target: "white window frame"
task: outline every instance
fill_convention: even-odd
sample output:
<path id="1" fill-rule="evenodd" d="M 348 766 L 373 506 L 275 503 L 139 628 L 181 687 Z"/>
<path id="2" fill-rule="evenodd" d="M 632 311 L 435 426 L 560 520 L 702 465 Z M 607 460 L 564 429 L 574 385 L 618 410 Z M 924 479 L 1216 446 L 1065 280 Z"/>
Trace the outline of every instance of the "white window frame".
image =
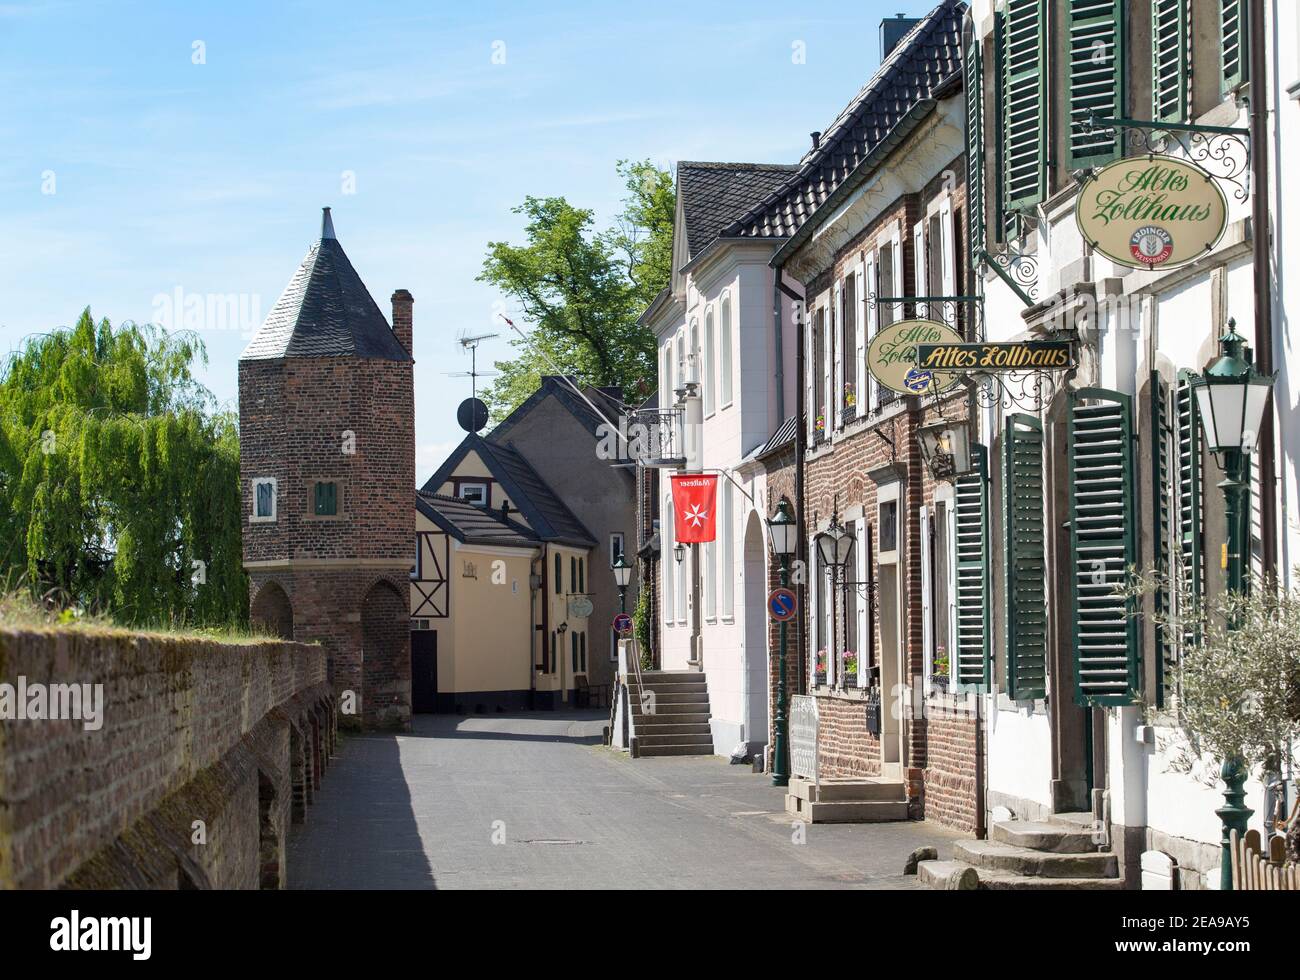
<path id="1" fill-rule="evenodd" d="M 878 545 L 875 550 L 878 564 L 897 564 L 900 560 L 900 547 L 903 537 L 901 505 L 899 485 L 896 481 L 879 487 L 877 494 L 875 528 Z M 895 510 L 895 550 L 885 551 L 883 547 L 883 530 L 882 508 L 887 503 L 893 503 Z"/>
<path id="2" fill-rule="evenodd" d="M 833 319 L 830 315 L 831 305 L 830 289 L 822 293 L 818 300 L 817 308 L 821 315 L 821 330 L 823 337 L 823 358 L 819 368 L 822 372 L 823 385 L 826 401 L 824 410 L 825 418 L 825 438 L 829 440 L 834 429 L 837 417 L 837 412 L 834 406 L 833 365 L 834 350 L 832 341 L 833 329 Z"/>
<path id="3" fill-rule="evenodd" d="M 252 498 L 251 502 L 252 508 L 249 519 L 251 523 L 275 523 L 278 519 L 278 479 L 274 477 L 256 477 L 251 479 Z M 271 512 L 269 516 L 259 516 L 257 512 L 257 494 L 258 488 L 263 485 L 269 485 L 271 489 Z"/>
<path id="4" fill-rule="evenodd" d="M 490 502 L 489 485 L 485 482 L 460 483 L 457 493 L 457 498 L 473 504 L 476 506 L 488 507 Z M 481 491 L 482 495 L 480 500 L 476 500 L 465 496 L 465 490 L 475 488 Z"/>
<path id="5" fill-rule="evenodd" d="M 855 359 L 855 418 L 861 418 L 869 412 L 870 406 L 864 404 L 863 398 L 866 376 L 866 330 L 867 326 L 865 317 L 866 303 L 863 295 L 865 282 L 864 262 L 859 261 L 850 274 L 854 277 L 854 304 L 856 308 L 854 312 L 856 349 L 854 353 Z"/>
<path id="6" fill-rule="evenodd" d="M 869 303 L 860 284 L 859 291 L 865 305 L 866 327 L 864 342 L 869 348 L 870 340 L 874 338 L 878 330 L 878 306 L 875 300 L 878 286 L 876 278 L 878 268 L 876 254 L 873 248 L 868 254 L 865 266 L 865 282 L 870 284 L 873 296 Z M 859 399 L 860 415 L 874 412 L 878 402 L 878 384 L 875 378 L 866 374 L 865 347 L 860 376 L 866 379 L 867 403 L 863 412 Z"/>
<path id="7" fill-rule="evenodd" d="M 834 383 L 831 393 L 835 428 L 840 429 L 843 425 L 842 395 L 843 391 L 843 321 L 842 311 L 843 293 L 841 283 L 837 280 L 832 287 L 830 336 L 832 343 L 832 372 Z"/>
<path id="8" fill-rule="evenodd" d="M 720 332 L 719 337 L 721 379 L 720 392 L 720 408 L 725 409 L 734 403 L 734 367 L 732 311 L 730 292 L 723 292 L 720 302 L 719 323 Z"/>
<path id="9" fill-rule="evenodd" d="M 611 569 L 620 553 L 626 557 L 626 538 L 624 532 L 617 531 L 609 533 L 609 541 L 610 551 L 609 560 Z M 617 551 L 614 543 L 617 542 Z"/>
<path id="10" fill-rule="evenodd" d="M 928 692 L 932 683 L 935 642 L 932 617 L 933 603 L 933 592 L 930 536 L 933 511 L 932 505 L 922 505 L 920 509 L 920 560 L 922 636 L 924 674 L 924 691 Z"/>
<path id="11" fill-rule="evenodd" d="M 688 371 L 683 374 L 684 377 L 689 377 L 691 381 L 697 385 L 701 385 L 699 334 L 699 324 L 698 317 L 692 317 L 689 326 L 689 335 L 687 343 L 688 350 L 686 355 Z"/>
<path id="12" fill-rule="evenodd" d="M 929 217 L 924 217 L 913 226 L 913 246 L 915 295 L 928 295 L 928 272 L 926 260 L 925 237 L 925 227 Z M 918 318 L 927 318 L 929 314 L 928 304 L 919 302 L 915 306 L 914 315 Z"/>
<path id="13" fill-rule="evenodd" d="M 714 315 L 713 305 L 709 305 L 705 311 L 704 347 L 700 360 L 701 393 L 704 413 L 705 417 L 710 417 L 716 413 L 716 395 L 714 381 L 716 350 Z"/>

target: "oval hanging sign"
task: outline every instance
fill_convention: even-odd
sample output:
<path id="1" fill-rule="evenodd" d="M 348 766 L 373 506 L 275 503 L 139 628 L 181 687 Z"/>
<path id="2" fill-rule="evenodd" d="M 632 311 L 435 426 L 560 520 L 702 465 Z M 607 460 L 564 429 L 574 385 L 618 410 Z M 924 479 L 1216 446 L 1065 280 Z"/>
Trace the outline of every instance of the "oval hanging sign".
<path id="1" fill-rule="evenodd" d="M 1158 156 L 1122 159 L 1102 169 L 1084 183 L 1077 205 L 1076 216 L 1081 235 L 1094 249 L 1120 265 L 1138 269 L 1170 269 L 1189 263 L 1214 248 L 1227 225 L 1227 200 L 1214 177 L 1200 167 L 1180 159 Z"/>
<path id="2" fill-rule="evenodd" d="M 958 374 L 951 372 L 938 372 L 922 369 L 917 366 L 917 346 L 921 344 L 961 344 L 964 338 L 949 326 L 933 320 L 914 319 L 900 321 L 881 328 L 872 340 L 867 353 L 867 369 L 880 385 L 898 393 L 916 395 L 942 391 L 955 385 L 960 379 Z"/>

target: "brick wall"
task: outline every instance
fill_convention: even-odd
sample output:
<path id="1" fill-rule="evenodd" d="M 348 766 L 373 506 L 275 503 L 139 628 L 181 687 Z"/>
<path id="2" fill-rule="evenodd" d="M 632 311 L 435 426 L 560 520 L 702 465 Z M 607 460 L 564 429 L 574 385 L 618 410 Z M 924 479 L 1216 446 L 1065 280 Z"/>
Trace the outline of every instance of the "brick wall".
<path id="1" fill-rule="evenodd" d="M 954 710 L 935 700 L 927 702 L 927 718 L 923 724 L 927 749 L 927 764 L 924 770 L 924 811 L 926 818 L 966 832 L 973 832 L 976 823 L 975 764 L 977 753 L 975 720 L 971 714 Z"/>
<path id="2" fill-rule="evenodd" d="M 91 887 L 95 888 L 284 887 L 284 849 L 294 796 L 310 794 L 335 744 L 334 712 L 322 649 L 294 643 L 232 645 L 197 639 L 103 631 L 4 631 L 0 631 L 0 684 L 102 684 L 102 728 L 87 732 L 81 720 L 6 720 L 0 727 L 0 888 Z M 203 821 L 206 843 L 194 843 L 195 821 Z M 292 748 L 297 747 L 301 761 L 294 766 Z"/>

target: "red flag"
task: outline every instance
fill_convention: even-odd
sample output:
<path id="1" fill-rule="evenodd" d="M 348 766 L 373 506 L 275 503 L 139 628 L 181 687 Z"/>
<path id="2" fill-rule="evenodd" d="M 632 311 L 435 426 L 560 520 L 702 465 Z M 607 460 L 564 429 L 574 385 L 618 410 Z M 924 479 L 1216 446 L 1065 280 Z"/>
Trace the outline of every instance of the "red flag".
<path id="1" fill-rule="evenodd" d="M 712 542 L 716 537 L 715 509 L 718 479 L 717 475 L 690 474 L 670 476 L 671 481 L 674 513 L 674 530 L 676 541 L 682 544 Z"/>

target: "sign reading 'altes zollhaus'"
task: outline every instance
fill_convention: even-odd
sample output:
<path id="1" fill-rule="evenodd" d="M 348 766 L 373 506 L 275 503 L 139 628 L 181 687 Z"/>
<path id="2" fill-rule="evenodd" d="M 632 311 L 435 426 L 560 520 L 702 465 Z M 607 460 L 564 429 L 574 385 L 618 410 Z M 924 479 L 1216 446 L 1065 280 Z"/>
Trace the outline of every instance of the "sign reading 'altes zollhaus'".
<path id="1" fill-rule="evenodd" d="M 1072 362 L 1072 347 L 1070 342 L 1058 341 L 1023 341 L 1025 342 L 993 343 L 924 344 L 917 347 L 917 364 L 923 370 L 935 371 L 1006 372 L 1068 368 Z"/>
<path id="2" fill-rule="evenodd" d="M 1082 186 L 1075 215 L 1082 235 L 1097 251 L 1121 265 L 1140 269 L 1173 268 L 1193 261 L 1214 247 L 1227 226 L 1227 200 L 1214 178 L 1199 166 L 1168 156 L 1123 159 L 1102 169 Z"/>
<path id="3" fill-rule="evenodd" d="M 918 367 L 917 351 L 918 345 L 937 345 L 963 342 L 961 336 L 950 327 L 937 321 L 912 319 L 898 322 L 880 329 L 872 340 L 867 353 L 867 368 L 880 385 L 902 394 L 925 394 L 950 388 L 959 381 L 959 376 L 949 373 L 940 373 Z"/>

